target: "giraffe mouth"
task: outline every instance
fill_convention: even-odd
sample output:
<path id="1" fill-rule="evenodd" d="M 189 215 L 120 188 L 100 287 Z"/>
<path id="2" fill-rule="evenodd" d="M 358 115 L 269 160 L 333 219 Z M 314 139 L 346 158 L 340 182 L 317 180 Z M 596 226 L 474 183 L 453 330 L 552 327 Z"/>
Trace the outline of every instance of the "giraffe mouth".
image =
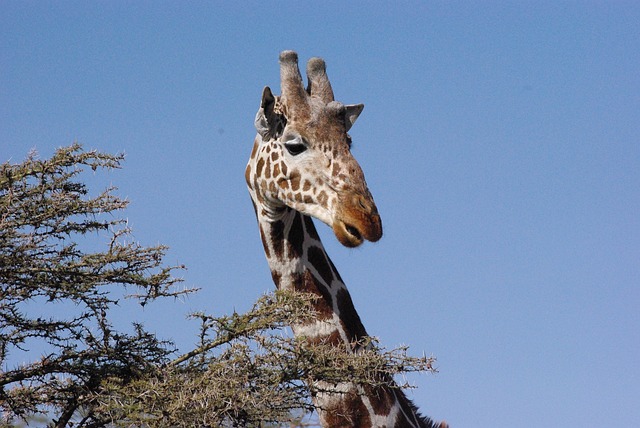
<path id="1" fill-rule="evenodd" d="M 356 247 L 362 244 L 364 240 L 361 232 L 354 226 L 350 224 L 346 223 L 342 221 L 336 221 L 333 228 L 336 236 L 340 243 L 347 247 Z"/>
<path id="2" fill-rule="evenodd" d="M 364 241 L 363 240 L 361 233 L 359 232 L 357 228 L 351 225 L 347 224 L 345 224 L 345 230 L 356 240 L 360 242 Z"/>

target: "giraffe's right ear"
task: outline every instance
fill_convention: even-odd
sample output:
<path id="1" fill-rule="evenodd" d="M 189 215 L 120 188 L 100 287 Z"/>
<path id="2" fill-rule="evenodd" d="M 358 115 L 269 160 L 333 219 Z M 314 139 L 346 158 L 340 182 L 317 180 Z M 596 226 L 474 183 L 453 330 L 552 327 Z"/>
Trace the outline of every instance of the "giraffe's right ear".
<path id="1" fill-rule="evenodd" d="M 258 132 L 265 140 L 274 137 L 274 138 L 278 136 L 278 124 L 281 123 L 274 110 L 275 103 L 276 99 L 267 85 L 263 90 L 261 104 L 261 106 L 256 115 L 255 122 L 255 126 Z"/>

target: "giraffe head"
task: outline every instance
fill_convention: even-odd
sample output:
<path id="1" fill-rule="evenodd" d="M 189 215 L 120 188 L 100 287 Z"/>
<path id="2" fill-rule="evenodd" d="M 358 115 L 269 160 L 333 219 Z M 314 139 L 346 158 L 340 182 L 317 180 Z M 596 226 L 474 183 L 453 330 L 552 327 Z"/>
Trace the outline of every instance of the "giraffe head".
<path id="1" fill-rule="evenodd" d="M 308 86 L 305 90 L 299 69 L 297 54 L 291 50 L 280 53 L 281 96 L 274 96 L 268 86 L 264 88 L 260 107 L 255 122 L 258 134 L 246 173 L 246 179 L 257 206 L 265 215 L 276 216 L 283 212 L 287 207 L 317 218 L 331 227 L 339 241 L 345 246 L 352 247 L 360 245 L 364 240 L 377 241 L 382 235 L 381 220 L 361 168 L 351 153 L 351 139 L 347 133 L 363 109 L 363 104 L 345 105 L 334 100 L 333 92 L 325 70 L 325 62 L 319 58 L 312 58 L 307 65 Z"/>

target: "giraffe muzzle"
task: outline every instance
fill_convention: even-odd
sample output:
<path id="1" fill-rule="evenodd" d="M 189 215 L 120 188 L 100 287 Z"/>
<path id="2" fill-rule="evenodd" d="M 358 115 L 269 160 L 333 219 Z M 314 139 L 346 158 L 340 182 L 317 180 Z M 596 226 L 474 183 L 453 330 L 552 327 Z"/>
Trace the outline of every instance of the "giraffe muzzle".
<path id="1" fill-rule="evenodd" d="M 333 225 L 333 231 L 340 243 L 347 247 L 356 247 L 362 244 L 364 240 L 375 242 L 379 240 L 382 236 L 382 229 L 381 220 L 376 207 L 372 200 L 359 196 L 343 199 L 343 206 L 334 220 Z"/>

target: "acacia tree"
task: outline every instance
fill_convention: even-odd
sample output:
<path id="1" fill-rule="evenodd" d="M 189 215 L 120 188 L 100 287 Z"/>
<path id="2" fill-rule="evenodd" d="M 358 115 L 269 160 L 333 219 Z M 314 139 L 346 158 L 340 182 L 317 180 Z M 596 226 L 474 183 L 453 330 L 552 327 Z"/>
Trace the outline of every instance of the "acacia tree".
<path id="1" fill-rule="evenodd" d="M 161 266 L 166 247 L 143 247 L 132 240 L 125 220 L 114 215 L 127 206 L 127 201 L 115 196 L 111 187 L 95 197 L 89 196 L 87 186 L 76 180 L 83 168 L 88 167 L 94 170 L 118 168 L 124 157 L 94 151 L 84 152 L 78 144 L 57 150 L 51 159 L 39 160 L 33 152 L 20 164 L 3 163 L 0 169 L 0 360 L 3 364 L 0 380 L 0 396 L 6 419 L 25 416 L 44 410 L 54 414 L 53 424 L 65 427 L 79 408 L 85 410 L 86 422 L 96 422 L 96 416 L 90 411 L 92 394 L 99 390 L 103 378 L 117 379 L 124 384 L 149 372 L 154 366 L 163 362 L 172 350 L 169 343 L 160 341 L 137 324 L 131 332 L 116 331 L 109 317 L 109 311 L 122 295 L 117 288 L 135 293 L 141 303 L 162 297 L 174 297 L 193 290 L 177 290 L 175 286 L 178 281 L 172 274 L 175 268 Z M 26 351 L 28 346 L 42 349 L 42 357 L 7 370 L 5 362 L 11 354 Z M 79 244 L 83 236 L 107 236 L 106 248 L 91 252 Z M 43 316 L 53 305 L 65 308 L 64 313 L 53 316 Z"/>
<path id="2" fill-rule="evenodd" d="M 59 149 L 49 160 L 39 160 L 33 152 L 20 164 L 3 163 L 0 167 L 0 391 L 1 424 L 14 424 L 40 414 L 51 427 L 154 426 L 256 426 L 289 423 L 314 410 L 310 397 L 315 393 L 304 380 L 321 379 L 331 382 L 387 383 L 397 373 L 432 370 L 432 358 L 406 356 L 406 347 L 385 351 L 372 338 L 360 354 L 349 354 L 328 346 L 304 344 L 281 332 L 291 323 L 302 323 L 314 315 L 311 295 L 279 292 L 261 297 L 248 313 L 217 317 L 201 313 L 190 315 L 200 321 L 199 346 L 180 355 L 171 342 L 160 340 L 137 323 L 125 330 L 116 329 L 110 312 L 122 297 L 135 298 L 142 306 L 156 299 L 181 296 L 196 290 L 178 287 L 180 280 L 173 275 L 180 266 L 164 266 L 165 246 L 145 247 L 132 240 L 126 221 L 117 215 L 128 203 L 114 194 L 114 187 L 92 197 L 77 176 L 87 167 L 93 170 L 119 168 L 124 157 L 85 150 L 78 144 Z M 10 367 L 17 355 L 27 358 L 33 348 L 40 350 L 38 357 Z M 90 245 L 81 245 L 89 237 L 106 237 L 104 248 L 96 250 L 93 238 Z M 66 308 L 44 316 L 52 306 Z"/>

